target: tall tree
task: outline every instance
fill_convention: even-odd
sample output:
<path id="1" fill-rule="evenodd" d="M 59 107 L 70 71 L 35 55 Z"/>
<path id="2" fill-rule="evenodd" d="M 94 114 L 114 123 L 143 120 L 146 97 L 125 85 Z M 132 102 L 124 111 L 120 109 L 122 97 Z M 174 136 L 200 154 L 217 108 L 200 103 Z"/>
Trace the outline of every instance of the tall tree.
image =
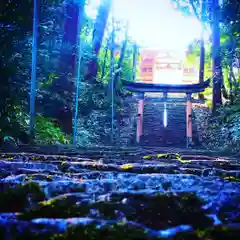
<path id="1" fill-rule="evenodd" d="M 136 43 L 134 43 L 133 48 L 133 63 L 132 68 L 133 66 L 132 71 L 132 81 L 135 81 L 136 75 L 137 57 L 138 59 L 138 47 Z"/>
<path id="2" fill-rule="evenodd" d="M 51 87 L 53 93 L 57 94 L 60 97 L 65 100 L 61 102 L 58 102 L 58 106 L 55 105 L 51 107 L 54 116 L 58 121 L 61 128 L 65 133 L 70 134 L 72 133 L 73 128 L 72 124 L 73 120 L 72 108 L 74 87 L 74 82 L 76 69 L 77 43 L 77 38 L 80 36 L 77 36 L 78 30 L 78 20 L 83 19 L 83 17 L 79 17 L 79 15 L 83 15 L 84 13 L 85 0 L 82 0 L 78 3 L 72 0 L 66 2 L 65 8 L 65 12 L 64 31 L 61 49 L 60 55 L 60 59 L 59 70 L 60 74 L 59 79 L 57 79 Z"/>
<path id="3" fill-rule="evenodd" d="M 220 11 L 219 0 L 212 0 L 212 7 L 211 5 L 212 11 L 212 21 L 211 25 L 212 29 L 212 59 L 213 83 L 212 105 L 212 109 L 214 113 L 217 109 L 222 103 L 222 94 L 221 89 L 223 86 L 223 80 L 222 67 L 221 60 L 220 47 L 221 49 L 220 40 L 220 23 L 219 19 L 220 15 Z"/>
<path id="4" fill-rule="evenodd" d="M 206 0 L 202 0 L 201 5 L 201 14 L 202 30 L 200 42 L 200 58 L 199 75 L 199 81 L 200 83 L 204 81 L 205 65 L 205 49 L 204 34 L 205 30 L 206 14 Z M 199 94 L 199 98 L 202 99 L 204 98 L 203 94 Z"/>
<path id="5" fill-rule="evenodd" d="M 129 23 L 126 24 L 125 33 L 125 38 L 122 45 L 120 52 L 120 55 L 117 66 L 117 71 L 115 75 L 114 84 L 114 88 L 116 88 L 119 84 L 119 79 L 121 75 L 121 68 L 123 63 L 124 57 L 125 56 L 127 47 L 128 39 Z"/>
<path id="6" fill-rule="evenodd" d="M 28 74 L 24 75 L 26 71 L 23 66 L 23 63 L 29 52 L 24 52 L 30 48 L 25 46 L 30 43 L 27 41 L 29 40 L 28 36 L 31 36 L 32 31 L 32 27 L 33 5 L 31 1 L 21 1 L 21 2 L 13 0 L 1 0 L 0 5 L 0 80 L 0 124 L 0 141 L 2 141 L 4 135 L 10 135 L 17 138 L 22 130 L 19 124 L 16 111 L 16 107 L 24 103 L 24 107 L 27 107 L 27 102 L 28 90 L 29 76 Z"/>
<path id="7" fill-rule="evenodd" d="M 101 79 L 103 79 L 105 75 L 106 68 L 106 64 L 108 59 L 106 58 L 108 58 L 108 54 L 109 48 L 111 37 L 109 37 L 106 41 L 106 45 L 104 49 L 105 53 L 104 51 L 104 55 L 101 73 Z"/>
<path id="8" fill-rule="evenodd" d="M 35 118 L 36 114 L 35 110 L 36 98 L 36 90 L 37 64 L 37 50 L 38 30 L 39 23 L 38 10 L 38 0 L 34 0 L 33 2 L 34 6 L 33 26 L 32 54 L 32 70 L 31 77 L 30 104 L 30 122 L 29 131 L 31 139 L 32 141 L 34 138 L 34 134 L 35 134 L 34 130 L 35 126 Z"/>
<path id="9" fill-rule="evenodd" d="M 212 107 L 213 113 L 222 103 L 222 92 L 221 90 L 223 86 L 223 76 L 222 71 L 221 56 L 220 52 L 221 48 L 220 41 L 220 11 L 219 0 L 207 0 L 208 7 L 208 11 L 206 15 L 208 15 L 208 21 L 210 24 L 212 31 L 212 66 L 213 86 L 212 103 Z M 202 17 L 204 13 L 205 7 L 205 1 L 203 0 L 202 5 L 202 12 L 200 9 L 200 0 L 171 0 L 176 4 L 177 8 L 184 12 L 185 14 L 189 15 L 192 11 L 196 17 L 202 22 Z M 201 44 L 201 58 L 200 81 L 203 76 L 203 72 L 201 68 L 204 66 L 203 62 L 204 48 L 203 50 L 204 45 L 203 38 Z M 199 12 L 201 12 L 201 17 L 199 17 Z M 189 9 L 189 3 L 192 9 Z"/>
<path id="10" fill-rule="evenodd" d="M 203 27 L 202 26 L 202 31 L 200 43 L 200 63 L 199 78 L 199 82 L 203 82 L 204 80 L 204 66 L 205 52 L 204 35 L 204 26 L 206 10 L 206 0 L 202 0 L 201 7 L 201 19 Z"/>
<path id="11" fill-rule="evenodd" d="M 240 24 L 239 26 L 240 18 L 240 6 L 239 1 L 235 0 L 227 0 L 229 1 L 224 1 L 224 4 L 222 8 L 222 21 L 224 25 L 224 32 L 228 39 L 228 42 L 227 40 L 225 46 L 226 54 L 222 57 L 224 57 L 223 60 L 227 60 L 227 66 L 229 69 L 229 78 L 228 76 L 230 91 L 230 98 L 233 103 L 233 98 L 237 95 L 237 91 L 239 91 L 239 84 L 237 79 L 238 77 L 237 75 L 236 77 L 233 69 L 235 68 L 235 70 L 240 68 L 239 62 L 240 50 Z"/>
<path id="12" fill-rule="evenodd" d="M 93 31 L 92 36 L 92 52 L 93 56 L 92 57 L 89 61 L 85 74 L 85 80 L 90 83 L 96 83 L 96 79 L 98 70 L 98 62 L 97 60 L 102 43 L 107 22 L 112 5 L 112 0 L 101 0 L 101 3 L 99 7 L 97 17 L 95 22 Z"/>

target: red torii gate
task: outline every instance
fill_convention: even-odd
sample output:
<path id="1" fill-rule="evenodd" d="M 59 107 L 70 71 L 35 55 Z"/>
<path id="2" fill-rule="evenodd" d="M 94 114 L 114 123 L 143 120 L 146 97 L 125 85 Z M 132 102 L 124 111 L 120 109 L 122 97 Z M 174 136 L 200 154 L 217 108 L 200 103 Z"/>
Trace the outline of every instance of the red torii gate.
<path id="1" fill-rule="evenodd" d="M 210 79 L 209 79 L 203 83 L 193 84 L 184 84 L 186 85 L 180 84 L 176 85 L 168 84 L 159 84 L 145 83 L 135 82 L 123 81 L 123 86 L 129 91 L 137 93 L 138 111 L 137 127 L 136 142 L 140 143 L 141 136 L 143 135 L 143 127 L 144 101 L 146 101 L 144 94 L 148 92 L 163 93 L 163 98 L 158 98 L 158 102 L 186 102 L 186 122 L 187 126 L 186 127 L 187 141 L 186 143 L 187 149 L 192 142 L 192 103 L 195 102 L 191 95 L 194 93 L 199 93 L 204 91 L 210 84 Z M 168 93 L 185 93 L 187 97 L 183 98 L 174 99 L 168 98 Z"/>

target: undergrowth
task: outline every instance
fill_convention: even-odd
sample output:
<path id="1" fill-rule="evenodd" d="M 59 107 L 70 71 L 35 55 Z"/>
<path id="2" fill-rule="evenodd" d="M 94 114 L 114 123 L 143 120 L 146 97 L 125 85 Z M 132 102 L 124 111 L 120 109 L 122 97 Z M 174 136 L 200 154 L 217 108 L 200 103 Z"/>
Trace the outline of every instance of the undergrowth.
<path id="1" fill-rule="evenodd" d="M 57 143 L 68 144 L 70 143 L 70 137 L 63 134 L 63 133 L 59 127 L 51 120 L 53 119 L 49 119 L 42 116 L 37 116 L 36 119 L 36 130 L 35 141 L 37 141 L 39 143 L 53 144 Z"/>
<path id="2" fill-rule="evenodd" d="M 214 117 L 211 113 L 211 111 L 204 109 L 195 109 L 198 118 L 196 119 L 198 128 L 199 137 L 202 144 L 205 148 L 219 150 L 225 152 L 229 152 L 234 153 L 239 151 L 240 145 L 240 95 L 235 97 L 235 101 L 231 104 L 227 102 L 220 108 L 218 110 L 216 115 Z"/>

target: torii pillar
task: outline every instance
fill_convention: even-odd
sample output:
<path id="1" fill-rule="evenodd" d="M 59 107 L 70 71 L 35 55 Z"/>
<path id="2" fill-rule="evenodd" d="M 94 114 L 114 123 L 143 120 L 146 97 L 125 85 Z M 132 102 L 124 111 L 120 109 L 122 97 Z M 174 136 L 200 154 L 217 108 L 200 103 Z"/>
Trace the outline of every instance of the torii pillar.
<path id="1" fill-rule="evenodd" d="M 187 138 L 186 147 L 189 148 L 189 147 L 192 143 L 192 103 L 191 98 L 192 100 L 191 93 L 187 93 L 187 97 L 186 110 L 186 132 Z"/>
<path id="2" fill-rule="evenodd" d="M 144 94 L 141 94 L 139 97 L 137 104 L 138 104 L 138 110 L 137 121 L 137 125 L 136 142 L 139 143 L 140 143 L 141 136 L 143 135 L 143 117 L 144 101 Z"/>

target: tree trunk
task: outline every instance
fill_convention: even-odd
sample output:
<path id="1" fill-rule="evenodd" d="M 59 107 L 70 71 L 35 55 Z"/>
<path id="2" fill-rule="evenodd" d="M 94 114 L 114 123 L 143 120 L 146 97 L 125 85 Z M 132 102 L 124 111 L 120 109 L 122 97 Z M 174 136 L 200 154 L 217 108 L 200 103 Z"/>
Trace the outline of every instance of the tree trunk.
<path id="1" fill-rule="evenodd" d="M 213 91 L 212 104 L 212 108 L 213 112 L 216 112 L 217 108 L 221 105 L 222 105 L 222 100 L 221 89 L 223 85 L 223 79 L 221 62 L 220 47 L 220 32 L 219 19 L 219 15 L 220 9 L 218 0 L 212 0 L 212 51 L 212 57 L 213 63 L 212 67 L 213 75 Z"/>
<path id="2" fill-rule="evenodd" d="M 199 81 L 201 84 L 204 80 L 205 60 L 205 47 L 204 36 L 205 24 L 206 8 L 206 0 L 202 0 L 201 7 L 201 19 L 200 19 L 202 23 L 202 31 L 200 43 L 200 62 L 199 77 Z"/>
<path id="3" fill-rule="evenodd" d="M 64 33 L 61 50 L 60 56 L 60 60 L 59 69 L 60 74 L 59 78 L 52 86 L 53 93 L 55 93 L 64 101 L 56 103 L 53 107 L 53 111 L 56 119 L 57 119 L 60 126 L 63 131 L 68 134 L 71 134 L 73 128 L 72 124 L 73 120 L 72 109 L 74 86 L 75 69 L 76 65 L 77 48 L 78 18 L 79 14 L 83 15 L 85 3 L 85 0 L 81 0 L 81 4 L 76 4 L 71 2 L 67 3 L 65 8 L 66 16 L 64 26 Z"/>
<path id="4" fill-rule="evenodd" d="M 102 67 L 101 78 L 102 80 L 104 78 L 105 74 L 107 60 L 109 47 L 110 39 L 110 37 L 107 41 L 107 43 L 105 49 L 104 59 Z"/>
<path id="5" fill-rule="evenodd" d="M 127 47 L 128 39 L 128 35 L 129 25 L 127 24 L 125 32 L 125 39 L 122 46 L 120 53 L 120 56 L 118 61 L 117 70 L 120 70 L 116 73 L 114 81 L 114 88 L 116 89 L 119 84 L 119 79 L 121 75 L 121 73 L 120 69 L 122 66 L 122 65 L 124 58 Z"/>
<path id="6" fill-rule="evenodd" d="M 235 46 L 233 46 L 229 60 L 229 77 L 230 93 L 230 100 L 232 104 L 234 101 L 234 97 L 236 96 L 237 92 L 237 87 L 238 89 L 237 82 L 236 77 L 235 77 L 233 69 L 233 61 L 235 50 Z"/>
<path id="7" fill-rule="evenodd" d="M 204 33 L 204 25 L 205 21 L 206 7 L 206 1 L 204 0 L 202 0 L 201 12 L 202 30 L 201 38 L 200 43 L 200 60 L 199 77 L 199 83 L 202 83 L 204 81 L 205 63 L 205 50 Z M 203 100 L 204 98 L 204 96 L 201 92 L 199 95 L 199 99 Z"/>
<path id="8" fill-rule="evenodd" d="M 115 61 L 114 62 L 115 54 L 115 20 L 113 16 L 112 18 L 112 24 L 113 28 L 111 38 L 111 59 L 110 76 L 110 82 L 109 80 L 111 87 L 111 130 L 112 128 L 111 140 L 112 144 L 114 144 L 115 138 L 115 127 L 116 127 L 114 123 L 115 123 L 115 111 L 116 113 L 115 106 L 115 97 L 114 80 L 114 73 L 115 69 L 114 65 Z"/>
<path id="9" fill-rule="evenodd" d="M 89 61 L 85 75 L 85 80 L 90 83 L 96 83 L 96 79 L 98 70 L 98 64 L 97 60 L 102 43 L 107 22 L 112 4 L 112 0 L 101 0 L 101 2 L 100 6 L 98 10 L 98 14 L 94 26 L 92 40 L 92 46 L 93 44 L 92 51 L 93 55 L 91 60 Z"/>
<path id="10" fill-rule="evenodd" d="M 137 57 L 138 59 L 138 47 L 136 43 L 135 43 L 133 47 L 133 64 L 132 77 L 132 81 L 135 81 L 136 75 Z"/>
<path id="11" fill-rule="evenodd" d="M 233 104 L 234 99 L 233 84 L 233 69 L 232 64 L 230 63 L 231 65 L 228 67 L 230 67 L 228 79 L 229 83 L 230 93 L 230 104 Z"/>
<path id="12" fill-rule="evenodd" d="M 229 51 L 230 52 L 229 61 L 230 74 L 229 79 L 229 83 L 231 84 L 230 95 L 231 93 L 232 103 L 234 99 L 234 98 L 236 95 L 238 86 L 236 77 L 235 76 L 233 69 L 234 65 L 234 61 L 236 61 L 236 55 L 235 57 L 236 49 L 236 41 L 232 35 L 231 39 L 231 43 Z"/>
<path id="13" fill-rule="evenodd" d="M 205 82 L 204 81 L 204 76 L 205 66 L 204 68 L 205 60 L 205 48 L 204 39 L 202 38 L 200 42 L 200 62 L 199 77 L 199 83 Z"/>
<path id="14" fill-rule="evenodd" d="M 205 82 L 204 81 L 204 74 L 205 68 L 204 70 L 205 60 L 205 46 L 203 36 L 200 42 L 200 61 L 199 76 L 199 83 Z M 204 100 L 204 95 L 201 93 L 199 93 L 199 98 L 200 100 Z"/>

